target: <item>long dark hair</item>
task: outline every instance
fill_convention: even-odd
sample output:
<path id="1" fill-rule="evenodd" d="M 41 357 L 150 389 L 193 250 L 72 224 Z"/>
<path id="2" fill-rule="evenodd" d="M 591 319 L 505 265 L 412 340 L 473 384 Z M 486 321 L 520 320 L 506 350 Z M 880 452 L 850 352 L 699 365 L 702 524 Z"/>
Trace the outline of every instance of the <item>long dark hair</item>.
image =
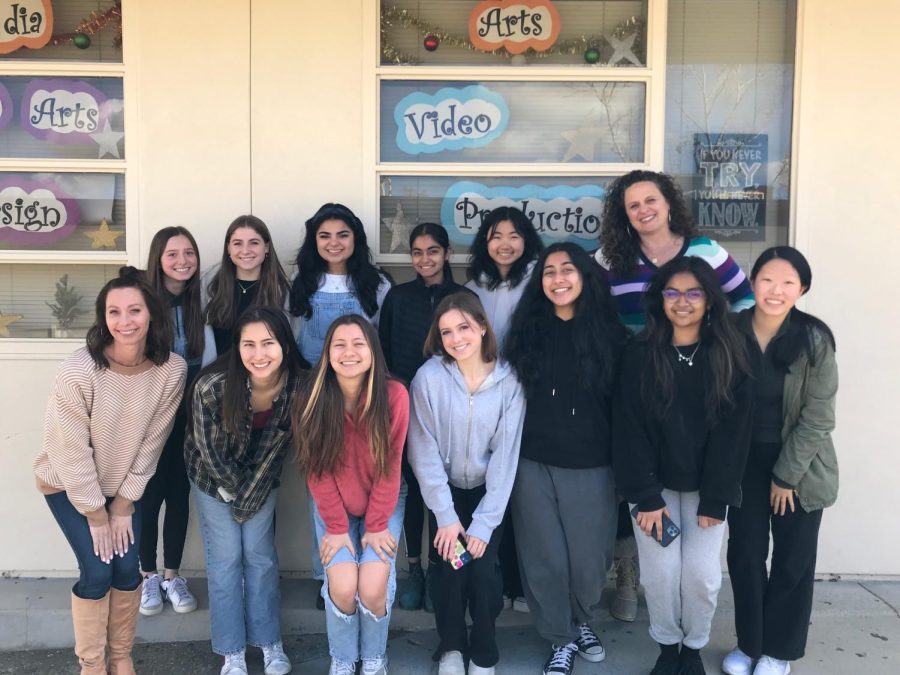
<path id="1" fill-rule="evenodd" d="M 504 355 L 516 371 L 528 397 L 533 395 L 536 387 L 552 366 L 547 356 L 550 349 L 550 327 L 555 316 L 554 306 L 543 290 L 543 272 L 548 256 L 558 251 L 567 254 L 581 277 L 582 290 L 575 302 L 572 332 L 575 344 L 575 355 L 579 364 L 578 383 L 582 389 L 605 395 L 610 389 L 615 373 L 619 353 L 629 334 L 620 321 L 611 300 L 609 288 L 600 271 L 583 248 L 571 242 L 553 243 L 540 254 L 534 272 L 526 285 L 521 299 L 512 317 L 505 345 Z"/>
<path id="2" fill-rule="evenodd" d="M 447 296 L 440 302 L 435 310 L 431 324 L 424 344 L 423 355 L 428 358 L 434 355 L 441 355 L 447 364 L 455 359 L 445 351 L 441 337 L 439 323 L 442 316 L 453 310 L 457 310 L 471 317 L 484 331 L 480 350 L 482 359 L 486 364 L 495 361 L 497 357 L 497 346 L 496 337 L 479 299 L 475 294 L 467 291 L 460 291 Z"/>
<path id="3" fill-rule="evenodd" d="M 236 218 L 229 226 L 225 234 L 222 259 L 218 271 L 208 285 L 209 302 L 207 309 L 207 320 L 210 325 L 217 328 L 232 329 L 237 318 L 235 298 L 236 268 L 229 255 L 229 242 L 236 230 L 243 227 L 248 227 L 254 230 L 269 247 L 261 266 L 259 282 L 259 288 L 250 307 L 267 306 L 283 307 L 289 287 L 289 283 L 276 253 L 269 230 L 261 219 L 252 215 L 243 215 Z"/>
<path id="4" fill-rule="evenodd" d="M 443 249 L 445 254 L 450 248 L 450 242 L 448 232 L 442 225 L 431 222 L 425 222 L 415 226 L 410 233 L 409 238 L 409 247 L 411 252 L 415 239 L 421 236 L 429 236 Z M 453 275 L 449 259 L 445 259 L 443 267 L 443 283 L 453 282 Z"/>
<path id="5" fill-rule="evenodd" d="M 676 396 L 673 357 L 673 327 L 665 312 L 662 293 L 673 276 L 682 273 L 692 274 L 704 291 L 707 311 L 700 328 L 700 341 L 706 354 L 705 387 L 705 404 L 708 422 L 714 423 L 733 402 L 732 389 L 737 380 L 749 372 L 744 342 L 730 317 L 728 300 L 712 267 L 702 257 L 684 256 L 669 261 L 655 272 L 643 297 L 646 311 L 646 326 L 637 338 L 647 344 L 647 354 L 641 377 L 641 397 L 650 414 L 661 420 L 667 414 Z"/>
<path id="6" fill-rule="evenodd" d="M 530 219 L 518 207 L 502 206 L 492 210 L 485 215 L 470 248 L 469 266 L 467 270 L 467 277 L 480 285 L 485 284 L 483 277 L 486 278 L 486 287 L 490 290 L 494 290 L 504 281 L 495 262 L 488 253 L 488 241 L 500 223 L 509 220 L 516 231 L 524 240 L 524 248 L 522 256 L 512 264 L 506 280 L 514 288 L 523 280 L 529 265 L 542 251 L 543 245 Z"/>
<path id="7" fill-rule="evenodd" d="M 148 258 L 146 273 L 147 282 L 161 298 L 166 298 L 165 275 L 162 269 L 161 260 L 169 240 L 177 236 L 183 236 L 188 239 L 196 254 L 196 270 L 192 277 L 185 283 L 183 293 L 183 313 L 187 346 L 187 357 L 197 357 L 202 355 L 204 348 L 204 319 L 201 307 L 200 255 L 195 239 L 187 229 L 181 226 L 164 227 L 156 233 L 151 241 Z"/>
<path id="8" fill-rule="evenodd" d="M 295 261 L 298 271 L 290 290 L 290 313 L 307 319 L 312 316 L 311 296 L 318 290 L 322 277 L 328 270 L 327 262 L 319 255 L 316 240 L 318 229 L 327 220 L 339 220 L 346 224 L 353 234 L 354 252 L 347 261 L 347 271 L 350 278 L 350 287 L 368 317 L 373 317 L 378 310 L 377 291 L 384 279 L 389 279 L 386 274 L 374 265 L 362 221 L 347 207 L 338 203 L 325 203 L 305 224 L 306 234 Z"/>
<path id="9" fill-rule="evenodd" d="M 799 356 L 805 348 L 810 364 L 815 365 L 815 332 L 821 332 L 836 352 L 836 342 L 833 333 L 826 323 L 814 316 L 802 311 L 795 306 L 789 312 L 789 325 L 784 335 L 772 343 L 772 354 L 774 363 L 780 368 L 787 369 Z M 775 246 L 767 249 L 761 253 L 753 265 L 750 276 L 753 282 L 764 265 L 773 260 L 780 259 L 791 265 L 798 274 L 804 294 L 810 290 L 812 278 L 812 273 L 809 263 L 800 251 L 790 246 Z"/>
<path id="10" fill-rule="evenodd" d="M 105 347 L 113 342 L 113 337 L 108 329 L 106 321 L 106 303 L 109 292 L 116 289 L 134 288 L 141 292 L 149 313 L 150 321 L 146 337 L 145 356 L 156 365 L 162 365 L 168 361 L 173 339 L 169 315 L 158 295 L 147 282 L 143 272 L 131 266 L 124 266 L 119 269 L 118 276 L 107 282 L 100 291 L 95 301 L 95 321 L 86 334 L 86 344 L 88 351 L 98 368 L 109 368 L 109 362 L 104 353 Z"/>
<path id="11" fill-rule="evenodd" d="M 282 310 L 272 307 L 250 307 L 238 318 L 233 330 L 231 347 L 228 351 L 202 370 L 192 384 L 189 394 L 189 400 L 193 400 L 193 391 L 197 383 L 207 374 L 225 372 L 225 384 L 221 415 L 224 428 L 229 433 L 237 433 L 247 421 L 250 374 L 243 363 L 239 348 L 242 330 L 246 326 L 253 323 L 263 323 L 282 348 L 283 358 L 279 373 L 287 376 L 285 383 L 292 377 L 300 376 L 308 365 L 300 354 L 289 323 Z"/>
<path id="12" fill-rule="evenodd" d="M 644 170 L 634 170 L 615 180 L 610 187 L 603 207 L 601 231 L 599 239 L 603 256 L 609 265 L 609 269 L 617 276 L 625 277 L 633 273 L 637 267 L 641 243 L 639 234 L 632 228 L 626 209 L 624 199 L 626 189 L 639 182 L 651 182 L 655 184 L 668 204 L 670 217 L 669 229 L 672 234 L 681 236 L 686 240 L 696 237 L 698 233 L 680 188 L 668 174 Z"/>
<path id="13" fill-rule="evenodd" d="M 376 473 L 380 476 L 386 476 L 389 470 L 390 446 L 390 413 L 388 387 L 389 375 L 376 331 L 368 320 L 356 313 L 338 317 L 331 325 L 325 337 L 323 352 L 312 374 L 301 389 L 301 394 L 296 398 L 292 415 L 294 438 L 298 449 L 297 459 L 302 469 L 317 477 L 336 472 L 344 462 L 344 398 L 330 361 L 330 346 L 337 327 L 354 324 L 360 328 L 372 353 L 372 364 L 360 393 L 365 401 L 359 413 L 359 421 L 365 426 Z"/>

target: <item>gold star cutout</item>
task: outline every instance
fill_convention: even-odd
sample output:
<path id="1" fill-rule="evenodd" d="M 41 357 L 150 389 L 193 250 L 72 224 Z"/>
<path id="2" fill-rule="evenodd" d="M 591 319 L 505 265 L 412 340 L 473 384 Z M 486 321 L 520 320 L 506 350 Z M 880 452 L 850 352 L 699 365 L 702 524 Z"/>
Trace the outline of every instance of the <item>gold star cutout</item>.
<path id="1" fill-rule="evenodd" d="M 413 225 L 405 220 L 405 215 L 402 207 L 402 203 L 398 202 L 396 211 L 394 217 L 390 219 L 386 218 L 382 219 L 383 224 L 392 232 L 391 244 L 389 252 L 392 253 L 398 251 L 405 252 L 409 252 L 408 242 L 408 238 Z"/>
<path id="2" fill-rule="evenodd" d="M 100 248 L 108 248 L 117 249 L 116 239 L 124 234 L 124 231 L 117 231 L 111 230 L 106 219 L 102 219 L 97 230 L 84 232 L 84 235 L 90 237 L 92 240 L 91 248 L 95 249 Z"/>
<path id="3" fill-rule="evenodd" d="M 22 314 L 8 314 L 6 315 L 0 314 L 0 337 L 10 337 L 9 326 L 14 323 L 24 318 Z"/>

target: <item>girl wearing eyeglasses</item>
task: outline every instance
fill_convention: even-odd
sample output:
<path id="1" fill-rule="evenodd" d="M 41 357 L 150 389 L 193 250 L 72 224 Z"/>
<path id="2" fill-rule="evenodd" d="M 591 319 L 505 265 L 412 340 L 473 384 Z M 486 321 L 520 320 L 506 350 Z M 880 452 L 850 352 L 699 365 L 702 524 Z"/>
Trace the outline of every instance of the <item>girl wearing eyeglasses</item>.
<path id="1" fill-rule="evenodd" d="M 653 276 L 645 297 L 646 329 L 625 348 L 613 408 L 613 464 L 618 489 L 635 515 L 632 522 L 642 567 L 642 577 L 650 618 L 650 635 L 659 645 L 661 653 L 650 675 L 699 675 L 705 673 L 699 651 L 707 644 L 721 581 L 720 553 L 727 507 L 741 505 L 740 486 L 750 440 L 751 399 L 743 340 L 728 317 L 728 303 L 712 267 L 697 257 L 679 257 L 663 265 Z M 681 530 L 678 536 L 671 529 L 665 516 Z M 661 543 L 675 536 L 665 547 Z"/>

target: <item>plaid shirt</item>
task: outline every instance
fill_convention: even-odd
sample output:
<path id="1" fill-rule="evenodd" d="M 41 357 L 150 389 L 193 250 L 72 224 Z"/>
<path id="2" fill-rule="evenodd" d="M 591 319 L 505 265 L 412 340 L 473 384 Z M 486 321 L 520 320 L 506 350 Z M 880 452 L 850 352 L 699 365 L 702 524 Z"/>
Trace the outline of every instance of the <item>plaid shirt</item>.
<path id="1" fill-rule="evenodd" d="M 197 382 L 191 403 L 191 420 L 188 426 L 185 442 L 185 461 L 189 478 L 202 492 L 221 501 L 225 501 L 218 491 L 220 487 L 235 497 L 231 503 L 233 518 L 241 524 L 257 513 L 278 483 L 286 450 L 292 445 L 291 422 L 291 403 L 301 381 L 298 376 L 290 377 L 274 401 L 272 414 L 264 428 L 258 443 L 251 443 L 252 414 L 249 381 L 247 386 L 245 408 L 239 430 L 235 433 L 227 433 L 222 417 L 222 406 L 225 388 L 225 372 L 217 372 L 204 376 Z"/>

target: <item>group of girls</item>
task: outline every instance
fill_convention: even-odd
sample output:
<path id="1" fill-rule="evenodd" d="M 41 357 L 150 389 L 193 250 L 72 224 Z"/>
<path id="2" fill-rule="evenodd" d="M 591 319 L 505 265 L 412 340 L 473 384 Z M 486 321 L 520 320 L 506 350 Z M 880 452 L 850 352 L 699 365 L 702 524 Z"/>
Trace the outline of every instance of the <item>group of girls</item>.
<path id="1" fill-rule="evenodd" d="M 837 383 L 833 337 L 826 325 L 793 306 L 812 281 L 804 256 L 788 246 L 766 250 L 747 278 L 724 250 L 696 234 L 679 191 L 666 175 L 634 171 L 612 185 L 604 214 L 602 246 L 593 259 L 579 246 L 561 242 L 544 249 L 530 221 L 516 208 L 488 212 L 474 241 L 467 287 L 453 282 L 448 233 L 439 224 L 420 224 L 409 235 L 415 281 L 397 286 L 373 264 L 362 224 L 346 206 L 326 203 L 308 222 L 293 281 L 284 274 L 263 221 L 242 215 L 228 227 L 221 263 L 203 285 L 195 241 L 184 228 L 165 228 L 154 237 L 146 275 L 127 267 L 101 291 L 87 344 L 63 363 L 51 394 L 42 452 L 34 463 L 39 486 L 77 556 L 81 575 L 71 594 L 77 651 L 84 673 L 130 673 L 137 610 L 158 614 L 166 598 L 177 612 L 197 607 L 179 571 L 190 490 L 198 512 L 208 573 L 213 651 L 225 657 L 222 675 L 247 674 L 246 645 L 261 647 L 267 675 L 291 672 L 281 641 L 275 514 L 281 467 L 293 452 L 308 481 L 314 570 L 322 577 L 332 675 L 387 673 L 387 634 L 396 587 L 395 562 L 403 529 L 411 573 L 401 606 L 433 605 L 439 641 L 434 656 L 440 675 L 489 675 L 499 661 L 494 626 L 507 594 L 525 598 L 538 633 L 552 644 L 543 674 L 572 674 L 576 655 L 596 663 L 607 656 L 592 627 L 614 551 L 624 554 L 625 590 L 636 591 L 639 553 L 653 639 L 661 646 L 654 675 L 704 673 L 699 650 L 707 644 L 721 578 L 719 555 L 726 516 L 729 521 L 728 564 L 734 591 L 738 646 L 722 663 L 727 674 L 784 675 L 805 650 L 821 511 L 837 498 L 837 466 L 831 439 Z M 157 520 L 164 500 L 164 575 L 156 573 Z M 428 510 L 428 574 L 421 563 L 424 505 Z M 626 592 L 613 600 L 626 616 L 637 599 Z M 766 570 L 770 527 L 774 544 L 771 571 Z M 623 521 L 637 537 L 629 554 Z"/>

